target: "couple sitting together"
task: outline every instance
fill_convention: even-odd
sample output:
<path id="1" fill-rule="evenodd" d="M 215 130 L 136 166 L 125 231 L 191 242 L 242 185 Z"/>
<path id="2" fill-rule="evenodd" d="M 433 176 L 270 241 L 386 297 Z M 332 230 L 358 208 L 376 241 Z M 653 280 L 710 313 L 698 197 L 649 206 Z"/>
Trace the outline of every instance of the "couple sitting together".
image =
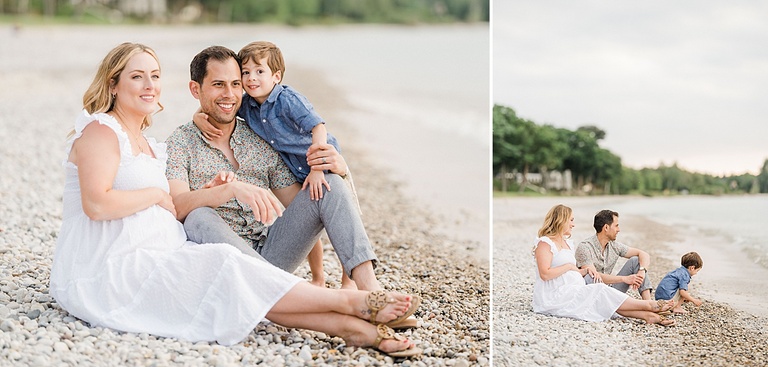
<path id="1" fill-rule="evenodd" d="M 687 282 L 691 277 L 678 276 L 679 269 L 667 275 L 661 283 L 656 293 L 657 300 L 652 300 L 650 281 L 647 276 L 650 256 L 643 251 L 615 241 L 619 230 L 618 213 L 608 210 L 599 211 L 594 218 L 595 235 L 585 240 L 575 249 L 570 238 L 574 222 L 572 209 L 563 205 L 556 205 L 547 213 L 543 225 L 539 230 L 533 251 L 537 271 L 533 295 L 533 312 L 590 321 L 601 321 L 609 319 L 616 313 L 623 316 L 641 319 L 650 324 L 673 325 L 676 321 L 666 316 L 673 312 L 685 312 L 681 306 L 683 301 L 690 301 L 698 305 L 702 303 L 687 292 Z M 688 275 L 695 275 L 701 267 L 701 258 L 695 253 L 683 255 L 683 266 Z M 610 275 L 620 256 L 628 259 L 617 275 Z M 625 294 L 630 287 L 638 291 L 642 299 L 638 300 Z"/>
<path id="2" fill-rule="evenodd" d="M 274 140 L 265 141 L 251 127 L 260 123 L 269 129 L 291 117 L 274 111 L 280 102 L 297 104 L 297 117 L 317 116 L 303 97 L 280 85 L 282 57 L 273 45 L 259 41 L 243 48 L 238 55 L 225 47 L 212 46 L 198 53 L 191 62 L 189 88 L 206 117 L 203 125 L 216 134 L 206 133 L 191 122 L 177 128 L 164 144 L 144 136 L 142 130 L 150 125 L 151 115 L 161 110 L 161 67 L 153 49 L 136 43 L 123 43 L 107 53 L 83 99 L 84 111 L 77 119 L 67 149 L 63 220 L 51 270 L 50 293 L 67 312 L 95 326 L 195 341 L 215 341 L 227 345 L 241 342 L 264 318 L 283 326 L 315 330 L 343 338 L 351 346 L 371 346 L 396 358 L 422 354 L 412 342 L 395 333 L 392 328 L 416 327 L 413 315 L 421 302 L 418 296 L 383 291 L 375 275 L 376 257 L 364 228 L 345 161 L 332 144 L 312 136 L 301 152 L 307 156 L 297 164 L 313 174 L 309 190 L 303 190 Z M 315 286 L 291 274 L 311 252 L 325 228 L 347 277 L 354 283 L 338 290 Z"/>

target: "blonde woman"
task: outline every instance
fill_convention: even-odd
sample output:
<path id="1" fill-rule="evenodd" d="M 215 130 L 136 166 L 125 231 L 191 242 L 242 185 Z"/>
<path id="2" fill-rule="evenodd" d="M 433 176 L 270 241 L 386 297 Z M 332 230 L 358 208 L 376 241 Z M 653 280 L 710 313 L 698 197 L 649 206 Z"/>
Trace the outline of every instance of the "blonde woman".
<path id="1" fill-rule="evenodd" d="M 195 244 L 187 241 L 182 225 L 175 218 L 176 212 L 164 173 L 166 160 L 165 145 L 143 135 L 142 130 L 150 124 L 150 116 L 160 109 L 161 75 L 158 59 L 153 50 L 141 44 L 125 43 L 115 48 L 104 58 L 92 83 L 84 97 L 84 109 L 75 122 L 75 130 L 68 141 L 63 221 L 56 248 L 51 274 L 50 293 L 65 310 L 93 326 L 100 326 L 128 332 L 143 332 L 193 341 L 215 341 L 227 345 L 239 342 L 264 318 L 285 326 L 317 330 L 344 338 L 349 345 L 374 347 L 395 357 L 413 356 L 422 353 L 413 343 L 397 335 L 384 324 L 406 317 L 414 311 L 413 296 L 393 292 L 338 290 L 316 287 L 262 260 L 244 254 L 227 244 Z"/>
<path id="2" fill-rule="evenodd" d="M 631 298 L 626 294 L 601 283 L 586 285 L 583 277 L 592 269 L 579 269 L 576 265 L 573 244 L 570 238 L 574 220 L 571 208 L 563 205 L 557 205 L 549 210 L 539 231 L 534 247 L 534 255 L 536 266 L 536 276 L 533 295 L 533 312 L 549 315 L 579 319 L 589 321 L 603 321 L 609 319 L 616 313 L 623 316 L 641 319 L 650 324 L 669 326 L 674 324 L 674 320 L 668 319 L 659 313 L 666 313 L 675 305 L 671 301 L 648 301 Z"/>

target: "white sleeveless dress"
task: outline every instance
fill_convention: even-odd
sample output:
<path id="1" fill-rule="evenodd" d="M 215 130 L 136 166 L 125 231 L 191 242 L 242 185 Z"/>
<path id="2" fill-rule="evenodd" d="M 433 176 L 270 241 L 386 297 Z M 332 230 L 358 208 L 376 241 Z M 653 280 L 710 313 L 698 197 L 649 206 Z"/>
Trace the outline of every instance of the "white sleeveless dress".
<path id="1" fill-rule="evenodd" d="M 187 241 L 183 227 L 170 212 L 157 205 L 118 220 L 95 221 L 86 216 L 82 208 L 77 166 L 65 160 L 66 181 L 63 198 L 63 220 L 55 251 L 50 280 L 50 293 L 65 310 L 92 325 L 130 332 L 141 332 L 193 341 L 216 341 L 225 345 L 237 343 L 246 337 L 280 298 L 302 279 L 285 272 L 266 262 L 244 255 L 228 244 L 197 244 Z M 80 137 L 84 128 L 93 121 L 111 127 L 117 136 L 120 148 L 121 160 L 113 185 L 115 190 L 132 190 L 156 186 L 168 192 L 169 188 L 164 174 L 166 159 L 165 144 L 147 138 L 156 158 L 142 153 L 133 157 L 129 137 L 113 117 L 102 113 L 89 115 L 84 111 L 75 122 L 75 134 L 67 143 L 67 157 L 75 139 Z"/>
<path id="2" fill-rule="evenodd" d="M 535 279 L 533 295 L 533 312 L 549 315 L 579 319 L 589 321 L 603 321 L 611 318 L 620 305 L 625 301 L 628 295 L 601 283 L 586 285 L 582 276 L 577 271 L 569 271 L 558 277 L 547 281 L 540 279 L 537 264 L 535 270 Z M 559 250 L 553 241 L 547 236 L 536 239 L 534 246 L 544 241 L 543 246 L 548 246 L 553 255 L 551 267 L 556 267 L 568 263 L 576 264 L 572 242 L 568 240 L 569 249 Z"/>

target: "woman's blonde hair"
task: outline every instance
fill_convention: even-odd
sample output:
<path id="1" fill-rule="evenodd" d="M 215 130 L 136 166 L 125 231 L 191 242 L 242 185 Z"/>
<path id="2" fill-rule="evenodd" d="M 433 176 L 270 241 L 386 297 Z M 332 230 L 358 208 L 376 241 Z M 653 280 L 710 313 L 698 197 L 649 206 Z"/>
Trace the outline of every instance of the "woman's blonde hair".
<path id="1" fill-rule="evenodd" d="M 542 226 L 538 232 L 538 237 L 549 236 L 556 236 L 562 234 L 563 230 L 570 220 L 572 213 L 572 209 L 561 204 L 558 204 L 550 209 L 546 215 Z"/>
<path id="2" fill-rule="evenodd" d="M 103 59 L 91 84 L 83 96 L 83 108 L 90 114 L 108 112 L 114 108 L 115 98 L 110 92 L 110 88 L 118 84 L 120 75 L 128 62 L 132 57 L 143 52 L 147 53 L 153 57 L 159 64 L 159 60 L 155 52 L 149 47 L 142 44 L 125 42 L 112 49 Z M 145 129 L 151 125 L 151 116 L 147 114 L 140 128 Z M 158 112 L 163 110 L 163 105 L 158 103 L 160 109 Z"/>

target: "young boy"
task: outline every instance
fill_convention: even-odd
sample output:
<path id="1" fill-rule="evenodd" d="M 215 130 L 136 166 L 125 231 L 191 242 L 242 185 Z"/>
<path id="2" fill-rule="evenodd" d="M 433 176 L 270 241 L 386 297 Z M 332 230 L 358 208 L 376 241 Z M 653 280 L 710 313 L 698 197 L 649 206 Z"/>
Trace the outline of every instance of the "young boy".
<path id="1" fill-rule="evenodd" d="M 691 302 L 697 306 L 701 305 L 702 301 L 691 296 L 688 290 L 688 285 L 692 276 L 696 275 L 703 266 L 703 262 L 700 256 L 695 252 L 689 252 L 682 256 L 681 263 L 682 266 L 668 273 L 660 282 L 656 290 L 655 295 L 656 300 L 667 300 L 672 299 L 676 302 L 672 312 L 684 314 L 688 312 L 681 307 L 684 302 Z"/>
<path id="2" fill-rule="evenodd" d="M 324 121 L 316 112 L 307 99 L 290 87 L 280 84 L 285 73 L 285 63 L 280 49 L 272 43 L 263 41 L 249 43 L 237 53 L 241 63 L 242 83 L 245 92 L 238 115 L 248 123 L 249 127 L 276 150 L 302 186 L 302 190 L 309 188 L 311 200 L 318 200 L 323 197 L 322 185 L 331 190 L 324 176 L 324 172 L 310 169 L 307 160 L 308 151 L 311 145 L 322 144 L 332 144 L 337 151 L 341 151 L 335 138 L 326 132 Z M 311 283 L 320 286 L 325 286 L 322 257 L 323 253 L 322 243 L 319 239 L 308 256 L 312 279 Z M 204 113 L 197 113 L 192 119 L 205 137 L 221 135 L 221 131 L 212 126 Z M 352 288 L 356 286 L 344 272 L 342 279 L 342 288 Z M 286 207 L 290 203 L 283 203 Z"/>

